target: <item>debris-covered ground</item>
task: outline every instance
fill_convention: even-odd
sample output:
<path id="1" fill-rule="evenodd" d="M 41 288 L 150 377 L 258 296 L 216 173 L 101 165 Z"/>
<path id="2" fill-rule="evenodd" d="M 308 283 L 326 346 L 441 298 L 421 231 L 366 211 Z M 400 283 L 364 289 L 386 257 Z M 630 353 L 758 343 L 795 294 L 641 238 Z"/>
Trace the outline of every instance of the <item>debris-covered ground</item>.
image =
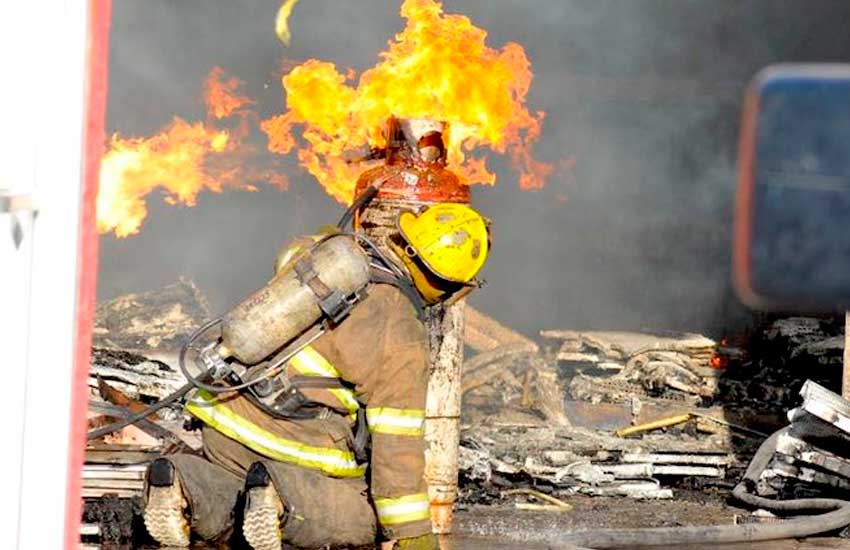
<path id="1" fill-rule="evenodd" d="M 752 520 L 750 512 L 733 506 L 727 498 L 753 453 L 766 436 L 787 423 L 786 412 L 799 404 L 799 389 L 807 378 L 834 390 L 839 386 L 844 324 L 830 319 L 776 318 L 741 342 L 717 342 L 702 335 L 681 333 L 545 330 L 539 344 L 468 306 L 466 315 L 460 483 L 455 548 L 499 548 L 476 540 L 480 536 L 521 539 L 522 535 L 606 527 L 724 524 Z M 89 385 L 91 389 L 90 428 L 94 428 L 138 410 L 184 384 L 176 364 L 177 351 L 188 333 L 211 316 L 203 295 L 191 281 L 182 280 L 159 291 L 124 296 L 99 306 Z M 199 448 L 198 432 L 192 430 L 179 407 L 171 407 L 141 423 L 89 444 L 84 474 L 85 540 L 145 542 L 137 518 L 145 463 L 158 454 Z"/>
<path id="2" fill-rule="evenodd" d="M 455 533 L 441 545 L 441 550 L 506 550 L 511 549 L 546 550 L 554 547 L 540 542 L 530 542 L 554 537 L 558 534 L 574 530 L 613 527 L 627 528 L 699 525 L 732 524 L 745 511 L 718 505 L 708 505 L 679 501 L 674 504 L 657 502 L 638 502 L 626 499 L 578 497 L 573 511 L 567 515 L 537 512 L 518 512 L 509 508 L 479 507 L 457 513 Z M 786 540 L 757 543 L 718 545 L 688 545 L 687 550 L 850 550 L 850 541 L 836 537 L 818 537 L 801 540 Z"/>

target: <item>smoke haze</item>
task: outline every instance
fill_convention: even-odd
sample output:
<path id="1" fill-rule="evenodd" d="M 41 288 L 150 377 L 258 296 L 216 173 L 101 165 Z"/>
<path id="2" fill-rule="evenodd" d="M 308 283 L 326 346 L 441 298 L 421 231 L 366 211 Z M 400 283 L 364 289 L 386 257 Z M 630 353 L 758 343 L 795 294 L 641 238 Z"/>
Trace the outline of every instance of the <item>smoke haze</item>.
<path id="1" fill-rule="evenodd" d="M 490 284 L 472 300 L 478 307 L 531 336 L 544 328 L 675 329 L 721 334 L 748 324 L 751 315 L 738 303 L 730 287 L 731 223 L 735 178 L 735 153 L 741 100 L 747 80 L 765 64 L 783 61 L 850 61 L 850 3 L 843 0 L 675 0 L 534 0 L 445 1 L 445 12 L 465 14 L 488 32 L 491 47 L 519 41 L 530 57 L 534 74 L 528 108 L 547 112 L 536 157 L 560 166 L 543 191 L 520 192 L 506 160 L 491 159 L 499 180 L 494 188 L 475 187 L 472 202 L 494 222 L 494 252 L 484 274 Z M 244 92 L 255 99 L 259 115 L 265 118 L 284 109 L 280 78 L 287 67 L 312 57 L 359 71 L 372 66 L 392 35 L 402 29 L 398 0 L 299 1 L 290 20 L 292 47 L 284 48 L 274 34 L 275 0 L 121 0 L 113 4 L 107 128 L 123 135 L 150 135 L 177 116 L 196 121 L 206 117 L 201 85 L 216 64 L 245 82 Z M 121 240 L 105 234 L 101 240 L 99 299 L 162 286 L 183 275 L 193 278 L 221 312 L 269 279 L 276 251 L 290 237 L 336 221 L 342 210 L 292 158 L 282 160 L 292 185 L 285 193 L 268 186 L 258 191 L 200 195 L 196 208 L 167 206 L 156 193 L 149 198 L 149 215 L 139 235 Z"/>

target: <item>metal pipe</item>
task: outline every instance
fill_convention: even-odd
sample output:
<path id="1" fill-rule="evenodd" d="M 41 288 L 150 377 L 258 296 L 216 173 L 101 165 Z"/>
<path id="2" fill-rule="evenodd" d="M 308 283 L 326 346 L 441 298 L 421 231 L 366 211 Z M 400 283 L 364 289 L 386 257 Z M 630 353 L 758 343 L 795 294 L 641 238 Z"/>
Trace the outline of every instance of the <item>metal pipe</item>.
<path id="1" fill-rule="evenodd" d="M 437 329 L 441 335 L 439 344 L 432 354 L 426 409 L 425 436 L 426 442 L 426 465 L 425 476 L 428 483 L 433 529 L 435 533 L 446 534 L 451 532 L 453 517 L 453 507 L 457 497 L 458 460 L 460 433 L 461 389 L 461 376 L 463 353 L 463 327 L 465 303 L 461 301 L 444 310 Z"/>

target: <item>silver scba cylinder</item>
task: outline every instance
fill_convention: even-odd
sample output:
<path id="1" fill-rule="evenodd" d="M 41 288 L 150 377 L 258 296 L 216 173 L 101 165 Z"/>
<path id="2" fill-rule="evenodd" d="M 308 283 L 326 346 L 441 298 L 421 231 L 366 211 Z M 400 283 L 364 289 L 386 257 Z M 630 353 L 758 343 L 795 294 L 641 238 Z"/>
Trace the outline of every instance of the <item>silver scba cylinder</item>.
<path id="1" fill-rule="evenodd" d="M 323 314 L 319 299 L 314 290 L 303 280 L 305 268 L 331 291 L 337 291 L 347 298 L 362 290 L 369 284 L 369 262 L 367 256 L 351 236 L 337 235 L 325 239 L 305 252 L 296 254 L 276 275 L 268 284 L 245 299 L 224 317 L 222 323 L 222 348 L 231 356 L 246 365 L 256 364 L 301 334 L 319 320 Z M 300 275 L 296 268 L 300 261 L 302 270 Z"/>

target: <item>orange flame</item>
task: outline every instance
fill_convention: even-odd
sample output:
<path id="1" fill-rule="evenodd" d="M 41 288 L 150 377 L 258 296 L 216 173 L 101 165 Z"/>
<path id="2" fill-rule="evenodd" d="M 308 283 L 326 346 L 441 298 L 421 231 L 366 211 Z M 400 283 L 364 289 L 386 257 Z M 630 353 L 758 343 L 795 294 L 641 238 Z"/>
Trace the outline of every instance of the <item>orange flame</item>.
<path id="1" fill-rule="evenodd" d="M 254 102 L 250 98 L 238 94 L 237 90 L 243 84 L 237 77 L 225 78 L 223 69 L 215 66 L 210 72 L 204 84 L 204 97 L 208 113 L 211 118 L 220 119 L 228 117 L 238 110 Z"/>
<path id="2" fill-rule="evenodd" d="M 146 196 L 159 187 L 167 193 L 166 201 L 173 204 L 180 203 L 193 206 L 199 193 L 203 188 L 219 193 L 224 186 L 241 187 L 233 182 L 233 175 L 225 173 L 213 177 L 204 170 L 204 163 L 209 155 L 224 152 L 228 148 L 230 136 L 227 132 L 214 129 L 202 123 L 190 123 L 176 117 L 171 124 L 159 134 L 149 138 L 123 138 L 117 134 L 111 137 L 109 150 L 101 160 L 99 193 L 97 199 L 97 227 L 100 232 L 113 232 L 120 238 L 137 233 L 147 214 Z"/>
<path id="3" fill-rule="evenodd" d="M 260 124 L 269 139 L 269 150 L 284 154 L 296 148 L 300 163 L 318 179 L 327 192 L 342 202 L 349 202 L 362 167 L 347 165 L 341 157 L 344 151 L 368 145 L 383 145 L 380 129 L 389 116 L 440 120 L 449 123 L 448 148 L 449 167 L 468 183 L 494 184 L 497 177 L 487 169 L 484 158 L 467 158 L 468 152 L 484 146 L 497 153 L 509 155 L 519 172 L 520 187 L 531 189 L 542 187 L 553 166 L 535 161 L 529 149 L 539 137 L 544 112 L 530 113 L 524 104 L 532 79 L 529 60 L 520 44 L 509 43 L 499 50 L 486 46 L 486 30 L 475 27 L 466 16 L 443 13 L 442 5 L 436 0 L 405 0 L 400 13 L 407 21 L 406 28 L 394 38 L 376 66 L 362 73 L 356 86 L 348 84 L 352 76 L 343 74 L 331 63 L 312 59 L 295 68 L 281 79 L 286 92 L 287 112 Z M 301 146 L 293 134 L 296 127 L 302 128 L 301 138 L 307 143 Z"/>
<path id="4" fill-rule="evenodd" d="M 147 213 L 147 195 L 159 188 L 166 194 L 165 201 L 170 204 L 195 205 L 198 194 L 203 190 L 219 192 L 226 187 L 250 191 L 256 189 L 244 181 L 255 180 L 265 181 L 284 189 L 288 184 L 286 177 L 268 169 L 256 168 L 243 168 L 242 163 L 230 156 L 245 157 L 251 153 L 250 148 L 244 147 L 242 141 L 247 132 L 245 120 L 234 130 L 217 129 L 211 122 L 190 122 L 176 116 L 169 125 L 152 137 L 123 137 L 116 133 L 111 137 L 108 151 L 102 156 L 97 201 L 97 228 L 100 233 L 112 232 L 120 238 L 138 233 Z M 242 83 L 237 78 L 227 78 L 221 68 L 214 66 L 204 83 L 204 97 L 210 118 L 221 119 L 232 115 L 254 102 L 249 98 L 240 94 L 238 90 Z"/>
<path id="5" fill-rule="evenodd" d="M 494 184 L 496 179 L 482 156 L 468 156 L 477 147 L 508 155 L 519 171 L 519 185 L 530 190 L 542 187 L 553 166 L 534 160 L 530 146 L 539 138 L 544 112 L 530 113 L 524 102 L 532 80 L 529 60 L 521 46 L 512 42 L 497 50 L 485 45 L 486 33 L 463 15 L 446 15 L 437 0 L 405 0 L 400 11 L 408 26 L 392 40 L 376 66 L 362 73 L 355 87 L 356 73 L 351 69 L 341 73 L 333 64 L 313 59 L 295 67 L 281 79 L 286 92 L 287 112 L 261 122 L 270 151 L 283 154 L 296 150 L 299 161 L 339 202 L 350 202 L 356 182 L 364 167 L 345 163 L 343 153 L 367 145 L 384 146 L 381 129 L 388 117 L 438 119 L 449 124 L 447 139 L 449 167 L 467 183 Z M 178 118 L 152 138 L 112 136 L 108 152 L 102 158 L 97 211 L 97 229 L 124 237 L 137 233 L 147 215 L 147 195 L 158 188 L 165 192 L 167 203 L 193 206 L 201 190 L 219 192 L 226 187 L 253 191 L 247 181 L 263 181 L 284 189 L 289 182 L 274 163 L 262 158 L 245 140 L 258 117 L 249 108 L 255 102 L 239 92 L 242 82 L 215 66 L 203 84 L 208 121 L 191 123 Z M 228 131 L 216 127 L 218 120 L 242 114 Z M 288 0 L 284 5 L 294 6 L 295 0 Z M 300 139 L 293 133 L 300 128 Z"/>
<path id="6" fill-rule="evenodd" d="M 715 369 L 722 370 L 726 369 L 729 364 L 729 359 L 720 355 L 713 355 L 710 360 L 710 366 Z"/>

